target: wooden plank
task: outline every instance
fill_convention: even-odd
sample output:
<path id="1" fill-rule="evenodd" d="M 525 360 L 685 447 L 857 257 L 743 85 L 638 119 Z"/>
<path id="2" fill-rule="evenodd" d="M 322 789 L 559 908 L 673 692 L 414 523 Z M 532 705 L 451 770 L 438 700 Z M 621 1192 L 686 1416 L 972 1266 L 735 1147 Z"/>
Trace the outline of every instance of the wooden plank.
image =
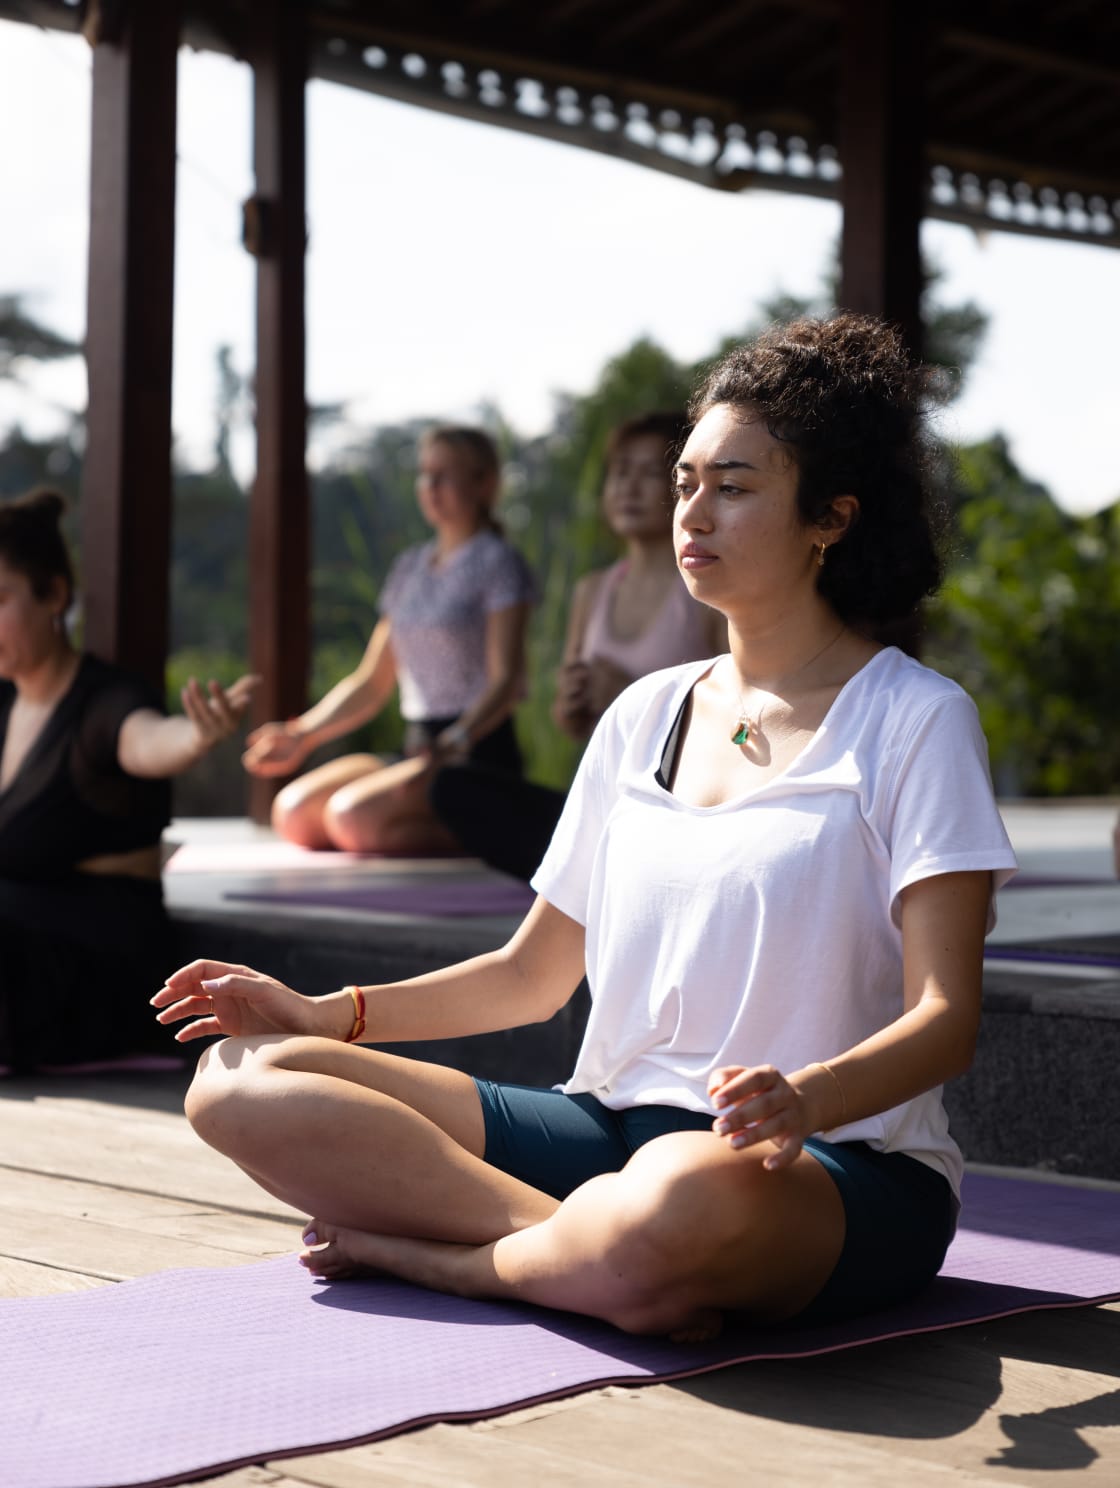
<path id="1" fill-rule="evenodd" d="M 1115 1483 L 1118 1464 L 1115 1351 L 1109 1372 L 1100 1374 L 1001 1357 L 998 1326 L 951 1335 L 950 1343 L 922 1337 L 811 1360 L 758 1362 L 674 1386 L 605 1390 L 471 1425 L 440 1425 L 364 1447 L 290 1460 L 281 1465 L 301 1480 L 328 1488 L 461 1488 L 484 1482 L 491 1488 L 519 1488 L 528 1481 L 548 1482 L 550 1488 L 580 1488 L 587 1483 L 623 1488 L 656 1482 L 683 1488 L 706 1488 L 722 1474 L 737 1475 L 748 1462 L 752 1477 L 783 1483 L 827 1482 L 830 1488 L 897 1488 L 897 1483 L 943 1485 L 948 1475 L 970 1484 L 1007 1484 L 1011 1468 L 1016 1484 Z M 1008 1323 L 1046 1323 L 1038 1315 Z M 928 1349 L 941 1357 L 929 1366 Z"/>
<path id="2" fill-rule="evenodd" d="M 19 1236 L 8 1233 L 0 1236 L 0 1251 L 10 1258 L 28 1260 L 87 1274 L 109 1281 L 120 1281 L 166 1269 L 193 1268 L 220 1268 L 249 1263 L 260 1256 L 197 1243 L 139 1234 L 127 1228 L 82 1222 L 59 1226 L 56 1218 L 29 1211 Z"/>
<path id="3" fill-rule="evenodd" d="M 862 1448 L 830 1435 L 813 1436 L 782 1424 L 753 1417 L 716 1424 L 703 1411 L 667 1412 L 659 1399 L 636 1403 L 593 1398 L 579 1416 L 547 1417 L 503 1431 L 461 1426 L 439 1426 L 346 1452 L 296 1459 L 286 1465 L 301 1479 L 324 1488 L 478 1488 L 521 1488 L 528 1482 L 548 1483 L 549 1488 L 648 1488 L 649 1483 L 672 1484 L 674 1488 L 709 1488 L 722 1472 L 736 1482 L 749 1462 L 751 1478 L 790 1484 L 827 1483 L 830 1488 L 897 1487 L 901 1465 L 898 1458 Z M 919 1469 L 915 1482 L 932 1481 Z M 938 1468 L 935 1481 L 945 1482 L 945 1471 Z"/>
<path id="4" fill-rule="evenodd" d="M 927 1488 L 954 1480 L 969 1484 L 1112 1485 L 1118 1477 L 1120 1305 L 1021 1316 L 950 1332 L 887 1342 L 810 1360 L 755 1362 L 663 1387 L 604 1389 L 478 1423 L 434 1426 L 369 1446 L 277 1461 L 215 1479 L 220 1488 L 426 1488 L 522 1488 L 526 1482 L 619 1488 L 662 1482 L 684 1488 L 744 1470 L 780 1483 L 828 1482 L 830 1488 Z M 122 1098 L 104 1103 L 79 1094 L 26 1096 L 2 1099 L 0 1147 L 6 1157 L 19 1148 L 32 1170 L 0 1173 L 0 1293 L 21 1295 L 87 1287 L 99 1280 L 183 1264 L 229 1266 L 294 1245 L 295 1228 L 273 1217 L 252 1218 L 215 1203 L 209 1187 L 228 1172 L 258 1192 L 236 1169 L 195 1140 L 180 1113 Z M 77 1175 L 67 1178 L 34 1172 L 36 1148 Z M 160 1182 L 171 1196 L 142 1191 L 147 1182 Z M 99 1181 L 105 1171 L 122 1180 L 118 1185 Z"/>
<path id="5" fill-rule="evenodd" d="M 0 1298 L 15 1298 L 67 1293 L 84 1290 L 105 1284 L 103 1279 L 77 1271 L 60 1269 L 0 1255 Z"/>
<path id="6" fill-rule="evenodd" d="M 189 1266 L 220 1267 L 234 1265 L 295 1250 L 299 1233 L 289 1224 L 198 1209 L 173 1200 L 8 1170 L 0 1187 L 0 1253 L 13 1259 L 41 1263 L 115 1281 L 167 1268 Z"/>
<path id="7" fill-rule="evenodd" d="M 204 1144 L 192 1131 L 184 1116 L 96 1102 L 43 1099 L 31 1101 L 7 1100 L 0 1096 L 0 1168 L 87 1180 L 125 1190 L 134 1190 L 248 1214 L 296 1219 L 296 1212 L 265 1192 L 232 1163 Z"/>
<path id="8" fill-rule="evenodd" d="M 185 1488 L 308 1488 L 304 1480 L 297 1480 L 281 1472 L 261 1465 L 238 1469 L 230 1473 L 198 1480 L 191 1484 L 185 1485 Z"/>
<path id="9" fill-rule="evenodd" d="M 204 1206 L 185 1200 L 152 1195 L 135 1190 L 122 1190 L 86 1181 L 75 1181 L 7 1170 L 0 1194 L 0 1217 L 18 1213 L 20 1204 L 33 1204 L 38 1212 L 68 1219 L 127 1226 L 144 1233 L 202 1239 L 252 1254 L 280 1252 L 293 1248 L 299 1234 L 294 1221 L 244 1215 L 216 1206 Z"/>

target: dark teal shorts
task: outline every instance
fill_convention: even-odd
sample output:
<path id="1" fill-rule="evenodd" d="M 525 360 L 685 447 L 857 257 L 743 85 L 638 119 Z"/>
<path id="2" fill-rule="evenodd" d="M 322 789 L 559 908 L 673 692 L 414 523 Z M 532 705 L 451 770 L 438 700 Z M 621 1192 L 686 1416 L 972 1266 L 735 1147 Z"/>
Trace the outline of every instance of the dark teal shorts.
<path id="1" fill-rule="evenodd" d="M 813 1137 L 806 1140 L 804 1149 L 821 1162 L 840 1192 L 847 1222 L 842 1254 L 826 1285 L 797 1320 L 830 1321 L 885 1308 L 919 1291 L 936 1276 L 954 1232 L 959 1207 L 947 1179 L 926 1164 L 901 1153 L 882 1153 L 859 1141 L 832 1143 Z M 568 1095 L 558 1091 L 476 1080 L 484 1114 L 487 1163 L 561 1200 L 589 1178 L 621 1169 L 637 1148 L 659 1136 L 681 1130 L 712 1130 L 712 1116 L 660 1104 L 613 1111 L 588 1094 Z"/>

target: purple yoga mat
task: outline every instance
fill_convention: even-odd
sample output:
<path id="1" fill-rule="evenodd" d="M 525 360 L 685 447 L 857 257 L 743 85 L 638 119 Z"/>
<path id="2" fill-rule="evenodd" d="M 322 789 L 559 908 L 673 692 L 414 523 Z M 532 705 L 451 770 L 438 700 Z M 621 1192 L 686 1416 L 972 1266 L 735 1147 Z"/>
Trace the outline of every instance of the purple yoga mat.
<path id="1" fill-rule="evenodd" d="M 361 910 L 373 912 L 437 917 L 524 914 L 532 904 L 535 895 L 529 887 L 512 880 L 466 880 L 461 882 L 417 882 L 402 886 L 367 885 L 336 889 L 322 888 L 287 889 L 253 892 L 229 892 L 224 897 L 228 900 Z"/>
<path id="2" fill-rule="evenodd" d="M 1117 879 L 1101 875 L 1085 876 L 1043 874 L 1020 871 L 1002 887 L 1001 893 L 1011 889 L 1034 888 L 1068 888 L 1116 886 Z"/>
<path id="3" fill-rule="evenodd" d="M 1078 949 L 1073 942 L 1064 948 L 1060 942 L 1052 945 L 1028 944 L 1004 944 L 984 947 L 984 961 L 1028 961 L 1062 966 L 1120 968 L 1120 936 L 1118 936 L 1115 949 L 1095 948 Z"/>
<path id="4" fill-rule="evenodd" d="M 686 1345 L 630 1337 L 600 1323 L 520 1305 L 463 1301 L 392 1281 L 313 1282 L 292 1257 L 226 1270 L 173 1270 L 80 1294 L 0 1302 L 0 1479 L 7 1488 L 124 1488 L 173 1483 L 246 1464 L 367 1441 L 427 1422 L 477 1418 L 610 1383 L 636 1384 L 670 1380 L 749 1360 L 810 1355 L 906 1334 L 950 1328 L 1015 1312 L 1120 1299 L 1120 1194 L 1113 1191 L 968 1175 L 964 1222 L 941 1277 L 915 1301 L 854 1322 L 775 1329 L 735 1327 L 708 1345 Z"/>

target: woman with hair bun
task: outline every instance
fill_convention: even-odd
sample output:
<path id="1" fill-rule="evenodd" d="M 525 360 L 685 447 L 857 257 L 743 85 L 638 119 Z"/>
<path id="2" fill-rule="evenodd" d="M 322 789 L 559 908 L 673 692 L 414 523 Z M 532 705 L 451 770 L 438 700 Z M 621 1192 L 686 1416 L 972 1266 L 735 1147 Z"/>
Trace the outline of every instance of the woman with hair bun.
<path id="1" fill-rule="evenodd" d="M 250 734 L 243 764 L 255 776 L 292 775 L 319 745 L 352 731 L 377 715 L 398 687 L 405 726 L 404 759 L 391 763 L 371 754 L 350 754 L 323 764 L 285 786 L 274 800 L 272 823 L 282 837 L 308 848 L 401 854 L 458 851 L 459 843 L 436 818 L 428 802 L 428 786 L 435 769 L 448 761 L 469 759 L 511 776 L 520 775 L 522 764 L 511 715 L 524 690 L 524 636 L 536 586 L 524 559 L 504 538 L 493 513 L 500 489 L 500 460 L 493 439 L 480 429 L 448 425 L 433 427 L 420 440 L 416 499 L 435 536 L 398 556 L 380 594 L 381 615 L 357 668 L 303 714 L 286 722 L 269 722 Z"/>
<path id="2" fill-rule="evenodd" d="M 145 685 L 102 660 L 74 651 L 65 626 L 74 588 L 72 565 L 59 523 L 66 503 L 58 492 L 43 490 L 0 504 L 0 1065 L 8 1069 L 102 1060 L 152 1047 L 143 988 L 167 966 L 170 950 L 160 888 L 160 835 L 170 818 L 170 780 L 237 728 L 255 681 L 246 676 L 225 691 L 213 681 L 205 690 L 193 679 L 183 688 L 183 715 L 165 718 L 161 700 Z"/>
<path id="3" fill-rule="evenodd" d="M 868 317 L 844 315 L 776 328 L 722 360 L 696 394 L 693 428 L 675 467 L 674 547 L 689 591 L 728 620 L 730 653 L 649 675 L 625 690 L 598 723 L 534 885 L 539 898 L 502 950 L 401 984 L 348 988 L 314 1001 L 246 968 L 202 960 L 175 973 L 153 1000 L 164 1023 L 187 1020 L 179 1039 L 231 1034 L 205 1051 L 187 1105 L 195 1129 L 271 1191 L 310 1214 L 300 1260 L 316 1275 L 336 1279 L 373 1269 L 460 1295 L 517 1299 L 594 1315 L 631 1332 L 703 1336 L 730 1310 L 764 1322 L 837 1319 L 880 1309 L 918 1292 L 937 1273 L 957 1220 L 962 1159 L 947 1124 L 940 1086 L 969 1068 L 979 1024 L 983 941 L 997 890 L 1016 865 L 993 798 L 976 708 L 959 687 L 871 636 L 871 626 L 911 614 L 938 579 L 924 410 L 930 388 L 892 329 Z M 458 1036 L 546 1019 L 565 1003 L 586 970 L 592 1008 L 573 1077 L 559 1090 L 503 1085 L 351 1045 Z"/>

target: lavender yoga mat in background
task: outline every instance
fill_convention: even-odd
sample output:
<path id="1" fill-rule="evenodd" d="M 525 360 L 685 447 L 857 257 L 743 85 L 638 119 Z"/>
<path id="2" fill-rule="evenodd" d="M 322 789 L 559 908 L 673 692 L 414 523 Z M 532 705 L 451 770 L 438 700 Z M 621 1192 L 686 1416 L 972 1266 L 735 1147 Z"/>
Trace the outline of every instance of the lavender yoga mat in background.
<path id="1" fill-rule="evenodd" d="M 1021 1311 L 1120 1299 L 1120 1192 L 970 1175 L 965 1188 L 965 1222 L 938 1281 L 912 1302 L 854 1322 L 775 1329 L 735 1326 L 710 1344 L 686 1345 L 629 1337 L 601 1323 L 521 1305 L 464 1301 L 388 1280 L 318 1284 L 290 1257 L 227 1270 L 170 1271 L 78 1294 L 0 1302 L 0 1480 L 9 1488 L 150 1488 L 251 1463 L 366 1441 L 427 1422 L 481 1417 L 606 1384 L 670 1380 L 749 1360 L 810 1355 L 911 1333 L 943 1329 Z"/>
<path id="2" fill-rule="evenodd" d="M 529 887 L 513 880 L 470 880 L 440 882 L 427 879 L 404 885 L 381 885 L 368 883 L 340 888 L 309 887 L 246 892 L 229 892 L 222 896 L 228 900 L 369 911 L 379 913 L 442 917 L 525 914 L 533 902 L 534 894 Z"/>

